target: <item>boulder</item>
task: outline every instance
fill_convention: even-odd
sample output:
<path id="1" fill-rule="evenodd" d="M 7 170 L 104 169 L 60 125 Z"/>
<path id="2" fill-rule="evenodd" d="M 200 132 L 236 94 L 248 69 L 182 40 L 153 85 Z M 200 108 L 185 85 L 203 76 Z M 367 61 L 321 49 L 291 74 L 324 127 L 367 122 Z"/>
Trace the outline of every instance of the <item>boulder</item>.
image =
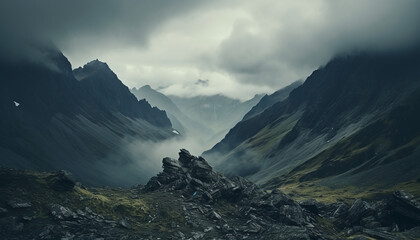
<path id="1" fill-rule="evenodd" d="M 16 199 L 8 201 L 8 205 L 12 208 L 14 209 L 23 208 L 27 208 L 32 207 L 32 206 L 31 202 L 25 201 L 19 199 Z"/>
<path id="2" fill-rule="evenodd" d="M 183 167 L 188 167 L 189 165 L 195 157 L 191 155 L 189 151 L 185 149 L 181 149 L 179 153 L 179 161 Z"/>
<path id="3" fill-rule="evenodd" d="M 251 202 L 251 206 L 255 209 L 256 209 L 258 213 L 276 220 L 280 219 L 281 221 L 281 214 L 279 214 L 279 209 L 272 204 L 271 201 L 263 200 L 256 198 Z"/>
<path id="4" fill-rule="evenodd" d="M 335 211 L 334 210 L 333 217 L 338 219 L 343 218 L 348 214 L 349 207 L 348 205 L 344 203 L 340 203 Z"/>
<path id="5" fill-rule="evenodd" d="M 394 192 L 393 196 L 394 200 L 394 211 L 399 214 L 412 220 L 418 222 L 420 222 L 420 202 L 416 200 L 415 200 L 414 196 L 402 190 L 401 190 Z"/>
<path id="6" fill-rule="evenodd" d="M 367 216 L 371 214 L 373 214 L 373 210 L 369 203 L 366 202 L 361 199 L 357 199 L 350 208 L 348 212 L 348 215 L 346 219 L 346 224 L 349 225 L 354 225 L 354 224 L 359 222 L 362 218 Z"/>
<path id="7" fill-rule="evenodd" d="M 216 220 L 220 220 L 223 218 L 219 215 L 221 214 L 219 214 L 213 210 L 213 211 L 210 212 L 208 216 L 210 219 Z"/>
<path id="8" fill-rule="evenodd" d="M 212 174 L 212 167 L 201 157 L 196 160 L 193 160 L 191 163 L 192 176 L 199 179 L 203 181 L 207 181 L 211 180 Z"/>
<path id="9" fill-rule="evenodd" d="M 119 225 L 124 228 L 129 229 L 131 228 L 131 225 L 125 217 L 124 219 L 123 219 L 119 221 Z"/>
<path id="10" fill-rule="evenodd" d="M 152 177 L 145 186 L 144 189 L 147 192 L 154 191 L 160 188 L 162 185 L 158 179 L 158 177 Z"/>
<path id="11" fill-rule="evenodd" d="M 284 205 L 280 207 L 279 210 L 280 221 L 282 221 L 286 224 L 297 225 L 302 225 L 305 221 L 304 217 L 303 216 L 302 209 L 297 205 Z"/>
<path id="12" fill-rule="evenodd" d="M 162 166 L 164 170 L 163 171 L 169 174 L 176 174 L 180 169 L 180 165 L 178 160 L 167 157 L 164 157 L 162 161 L 163 166 Z"/>
<path id="13" fill-rule="evenodd" d="M 262 229 L 262 227 L 258 224 L 254 222 L 250 222 L 247 227 L 247 230 L 244 232 L 251 233 L 255 233 L 253 234 L 259 233 Z"/>
<path id="14" fill-rule="evenodd" d="M 300 206 L 305 209 L 312 213 L 317 214 L 319 213 L 319 204 L 316 200 L 312 199 L 307 199 L 309 200 L 304 200 L 300 202 L 299 203 Z"/>
<path id="15" fill-rule="evenodd" d="M 364 226 L 374 221 L 375 221 L 375 217 L 373 216 L 370 216 L 366 217 L 360 220 L 360 224 L 363 226 Z"/>
<path id="16" fill-rule="evenodd" d="M 58 204 L 51 204 L 50 207 L 51 215 L 52 213 L 53 217 L 59 220 L 69 220 L 78 218 L 77 214 L 73 212 L 73 211 L 66 207 L 62 206 Z"/>
<path id="17" fill-rule="evenodd" d="M 269 199 L 275 207 L 279 208 L 280 207 L 283 205 L 296 205 L 296 202 L 289 196 L 283 192 L 277 189 L 278 190 L 273 191 L 269 197 Z"/>
<path id="18" fill-rule="evenodd" d="M 74 187 L 76 184 L 76 182 L 73 176 L 70 172 L 64 170 L 60 170 L 47 178 L 49 184 L 51 188 L 57 191 L 71 191 Z"/>

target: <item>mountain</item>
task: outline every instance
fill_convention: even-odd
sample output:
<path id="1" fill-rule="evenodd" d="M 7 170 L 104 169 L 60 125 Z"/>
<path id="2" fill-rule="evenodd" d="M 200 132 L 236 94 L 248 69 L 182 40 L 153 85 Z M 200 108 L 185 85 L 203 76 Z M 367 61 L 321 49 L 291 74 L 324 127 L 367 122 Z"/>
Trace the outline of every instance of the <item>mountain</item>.
<path id="1" fill-rule="evenodd" d="M 144 99 L 149 102 L 152 106 L 156 106 L 160 109 L 165 110 L 169 117 L 173 126 L 177 131 L 183 135 L 194 135 L 203 138 L 207 136 L 211 135 L 211 130 L 207 128 L 203 125 L 191 119 L 182 112 L 178 107 L 170 98 L 163 94 L 153 89 L 148 85 L 146 85 L 138 89 L 134 88 L 130 91 L 139 99 Z"/>
<path id="2" fill-rule="evenodd" d="M 138 101 L 122 83 L 106 64 L 98 61 L 91 62 L 73 71 L 67 58 L 56 48 L 44 45 L 32 47 L 43 59 L 35 61 L 29 57 L 14 61 L 0 57 L 0 110 L 2 114 L 0 121 L 0 156 L 2 166 L 47 171 L 62 169 L 70 170 L 83 182 L 96 185 L 128 185 L 147 179 L 151 175 L 150 169 L 140 166 L 139 162 L 147 162 L 146 156 L 134 156 L 128 149 L 129 144 L 141 144 L 137 141 L 156 142 L 173 137 L 171 124 L 164 111 L 152 107 L 145 101 Z"/>
<path id="3" fill-rule="evenodd" d="M 303 82 L 304 81 L 297 81 L 275 92 L 270 95 L 266 95 L 259 101 L 257 105 L 256 105 L 247 113 L 246 114 L 243 119 L 244 120 L 248 119 L 262 112 L 269 107 L 278 102 L 285 100 L 289 95 L 291 91 L 300 86 Z"/>
<path id="4" fill-rule="evenodd" d="M 147 85 L 140 88 L 134 88 L 130 91 L 139 99 L 144 99 L 154 106 L 166 111 L 175 129 L 185 137 L 190 138 L 194 138 L 194 141 L 200 144 L 202 149 L 207 149 L 222 139 L 229 129 L 239 122 L 248 111 L 258 103 L 263 96 L 258 94 L 248 101 L 242 102 L 236 99 L 229 98 L 222 95 L 204 96 L 191 97 L 167 96 Z M 288 94 L 287 90 L 267 97 L 269 102 Z"/>
<path id="5" fill-rule="evenodd" d="M 221 95 L 214 95 L 210 96 L 183 97 L 175 96 L 168 96 L 179 108 L 183 113 L 196 122 L 198 122 L 210 129 L 213 133 L 207 137 L 206 145 L 212 144 L 210 146 L 214 144 L 221 139 L 228 131 L 231 128 L 244 117 L 244 116 L 252 107 L 256 105 L 263 96 L 261 95 L 255 95 L 252 99 L 242 102 L 240 100 L 234 99 Z"/>
<path id="6" fill-rule="evenodd" d="M 216 164 L 216 168 L 230 175 L 239 174 L 266 186 L 275 187 L 290 185 L 289 190 L 298 189 L 299 184 L 305 181 L 312 186 L 315 184 L 331 187 L 360 186 L 364 184 L 371 187 L 374 183 L 379 192 L 379 185 L 399 184 L 412 181 L 417 182 L 415 178 L 420 169 L 420 163 L 414 160 L 418 157 L 417 107 L 418 91 L 420 84 L 420 51 L 416 49 L 408 51 L 381 53 L 355 53 L 336 57 L 327 64 L 312 73 L 303 84 L 291 92 L 288 98 L 271 106 L 261 113 L 240 122 L 230 130 L 224 139 L 203 155 Z M 316 195 L 317 189 L 312 187 L 312 192 Z"/>
<path id="7" fill-rule="evenodd" d="M 74 77 L 81 83 L 81 87 L 86 91 L 90 98 L 94 98 L 101 108 L 106 111 L 110 111 L 119 112 L 128 117 L 141 118 L 147 121 L 151 124 L 160 127 L 171 127 L 171 124 L 165 113 L 157 108 L 151 108 L 149 104 L 145 101 L 138 101 L 134 95 L 130 91 L 127 86 L 125 86 L 105 63 L 96 60 L 74 70 Z"/>
<path id="8" fill-rule="evenodd" d="M 344 138 L 333 146 L 323 151 L 302 164 L 295 168 L 283 177 L 271 180 L 268 184 L 275 184 L 286 179 L 290 180 L 294 179 L 300 182 L 306 182 L 320 179 L 323 184 L 338 187 L 349 185 L 357 185 L 361 183 L 365 185 L 374 185 L 380 183 L 390 186 L 396 183 L 407 182 L 411 180 L 419 180 L 418 175 L 420 168 L 418 159 L 420 156 L 420 111 L 420 87 L 395 106 L 382 117 L 348 137 Z"/>

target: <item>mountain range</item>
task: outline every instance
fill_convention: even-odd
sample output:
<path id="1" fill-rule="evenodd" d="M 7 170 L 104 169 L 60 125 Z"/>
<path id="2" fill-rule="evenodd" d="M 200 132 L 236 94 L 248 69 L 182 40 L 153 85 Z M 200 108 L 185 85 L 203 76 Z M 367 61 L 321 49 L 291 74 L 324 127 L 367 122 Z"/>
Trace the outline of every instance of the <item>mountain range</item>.
<path id="1" fill-rule="evenodd" d="M 193 135 L 199 138 L 205 138 L 211 135 L 212 131 L 203 124 L 199 122 L 193 120 L 188 116 L 182 112 L 179 108 L 170 98 L 158 91 L 150 87 L 150 85 L 146 85 L 140 88 L 132 88 L 131 91 L 139 100 L 144 99 L 150 103 L 150 104 L 166 111 L 175 129 L 184 136 L 189 135 Z"/>
<path id="2" fill-rule="evenodd" d="M 29 59 L 10 61 L 0 57 L 0 110 L 3 114 L 0 122 L 0 236 L 7 239 L 90 239 L 94 238 L 129 239 L 161 238 L 180 239 L 377 239 L 419 239 L 420 201 L 415 197 L 420 195 L 420 49 L 391 52 L 357 52 L 338 56 L 316 70 L 304 81 L 298 81 L 269 95 L 258 95 L 244 102 L 220 95 L 191 97 L 167 96 L 147 86 L 129 90 L 106 63 L 95 60 L 73 70 L 67 58 L 55 47 L 38 45 L 36 49 L 43 56 L 42 62 Z M 167 157 L 157 162 L 156 153 L 168 152 L 172 143 L 181 143 L 190 136 L 203 147 L 224 137 L 202 156 L 195 156 L 185 149 L 180 150 L 178 159 Z"/>
<path id="3" fill-rule="evenodd" d="M 242 101 L 221 95 L 186 97 L 175 96 L 171 95 L 167 96 L 147 85 L 140 88 L 134 88 L 130 91 L 139 99 L 145 99 L 152 105 L 166 111 L 175 129 L 185 136 L 192 137 L 202 145 L 202 149 L 208 148 L 220 141 L 228 131 L 232 127 L 243 118 L 248 111 L 259 102 L 263 95 L 256 95 L 251 99 L 247 101 Z"/>
<path id="4" fill-rule="evenodd" d="M 302 85 L 293 90 L 287 98 L 272 105 L 259 113 L 251 112 L 228 133 L 224 139 L 203 155 L 221 171 L 229 175 L 240 175 L 271 188 L 281 187 L 296 191 L 300 188 L 320 186 L 332 188 L 355 186 L 371 187 L 375 185 L 377 190 L 397 184 L 418 182 L 418 172 L 420 172 L 418 119 L 420 106 L 418 101 L 420 86 L 420 51 L 416 50 L 381 53 L 373 53 L 359 52 L 338 56 L 312 73 Z"/>

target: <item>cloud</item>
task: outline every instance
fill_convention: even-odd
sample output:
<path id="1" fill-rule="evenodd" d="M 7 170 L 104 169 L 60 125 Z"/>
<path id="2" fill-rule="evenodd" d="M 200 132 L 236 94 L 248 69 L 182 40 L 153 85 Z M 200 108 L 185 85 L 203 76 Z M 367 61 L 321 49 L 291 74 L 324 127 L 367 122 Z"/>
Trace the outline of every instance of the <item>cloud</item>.
<path id="1" fill-rule="evenodd" d="M 179 1 L 147 0 L 143 1 L 125 0 L 121 1 L 103 0 L 93 0 L 89 1 L 77 0 L 72 1 L 58 0 L 42 0 L 38 1 L 24 0 L 20 1 L 6 0 L 0 3 L 1 9 L 0 16 L 2 29 L 6 30 L 3 34 L 23 35 L 43 37 L 50 40 L 69 43 L 74 42 L 78 44 L 97 42 L 98 43 L 117 41 L 122 44 L 131 43 L 139 44 L 147 40 L 150 32 L 167 19 L 175 15 L 186 12 L 198 6 L 197 1 L 189 0 Z"/>
<path id="2" fill-rule="evenodd" d="M 168 139 L 160 142 L 156 142 L 141 140 L 137 140 L 131 141 L 127 144 L 123 145 L 117 154 L 107 157 L 112 161 L 103 161 L 107 163 L 97 163 L 96 169 L 104 172 L 107 177 L 111 177 L 114 179 L 109 183 L 116 185 L 115 181 L 120 185 L 128 187 L 138 183 L 146 184 L 149 179 L 162 171 L 162 159 L 165 157 L 170 157 L 178 159 L 179 150 L 188 146 L 188 149 L 192 154 L 197 156 L 205 150 L 200 140 L 190 135 L 189 137 Z M 116 159 L 120 160 L 114 164 L 109 164 Z"/>
<path id="3" fill-rule="evenodd" d="M 231 35 L 220 44 L 217 57 L 219 67 L 234 75 L 235 79 L 248 83 L 268 84 L 274 86 L 284 85 L 296 79 L 303 78 L 320 65 L 324 64 L 335 55 L 344 52 L 358 49 L 363 50 L 382 50 L 408 46 L 420 42 L 420 16 L 417 11 L 420 7 L 419 2 L 406 0 L 400 1 L 317 1 L 271 1 L 270 3 L 259 1 L 248 2 L 244 7 L 251 16 L 247 19 L 239 19 L 235 22 Z"/>
<path id="4" fill-rule="evenodd" d="M 254 1 L 250 0 L 216 1 L 170 0 L 128 1 L 95 0 L 91 1 L 66 1 L 54 0 L 28 1 L 1 1 L 0 14 L 1 40 L 8 36 L 33 36 L 54 41 L 75 67 L 97 58 L 108 63 L 124 83 L 131 87 L 137 87 L 148 84 L 169 94 L 192 96 L 202 94 L 206 95 L 220 93 L 245 100 L 252 97 L 255 93 L 272 92 L 298 79 L 304 79 L 319 66 L 324 64 L 336 54 L 357 49 L 362 50 L 383 50 L 409 46 L 420 42 L 420 2 L 415 0 L 356 0 L 352 1 L 334 0 L 281 1 L 275 0 Z M 194 84 L 199 79 L 210 79 L 208 86 Z M 0 45 L 6 46 L 4 39 Z"/>
<path id="5" fill-rule="evenodd" d="M 209 86 L 209 80 L 206 80 L 198 79 L 195 84 L 198 85 L 204 86 L 205 87 Z"/>

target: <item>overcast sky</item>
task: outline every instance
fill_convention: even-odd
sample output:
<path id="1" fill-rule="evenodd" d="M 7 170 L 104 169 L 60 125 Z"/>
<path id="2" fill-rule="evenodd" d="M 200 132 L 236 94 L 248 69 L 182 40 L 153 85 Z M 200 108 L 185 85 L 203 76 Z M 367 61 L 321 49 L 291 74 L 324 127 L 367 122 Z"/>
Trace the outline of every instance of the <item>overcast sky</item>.
<path id="1" fill-rule="evenodd" d="M 182 95 L 214 94 L 221 93 L 231 97 L 246 99 L 257 93 L 272 92 L 296 80 L 304 79 L 319 66 L 324 64 L 336 54 L 354 50 L 379 50 L 409 46 L 420 41 L 420 1 L 412 0 L 329 0 L 288 1 L 272 0 L 214 0 L 210 1 L 182 0 L 119 1 L 96 0 L 72 0 L 10 1 L 0 0 L 0 37 L 4 39 L 11 36 L 39 37 L 53 41 L 63 52 L 75 68 L 96 58 L 107 63 L 128 87 L 138 87 L 148 84 L 167 94 Z"/>

